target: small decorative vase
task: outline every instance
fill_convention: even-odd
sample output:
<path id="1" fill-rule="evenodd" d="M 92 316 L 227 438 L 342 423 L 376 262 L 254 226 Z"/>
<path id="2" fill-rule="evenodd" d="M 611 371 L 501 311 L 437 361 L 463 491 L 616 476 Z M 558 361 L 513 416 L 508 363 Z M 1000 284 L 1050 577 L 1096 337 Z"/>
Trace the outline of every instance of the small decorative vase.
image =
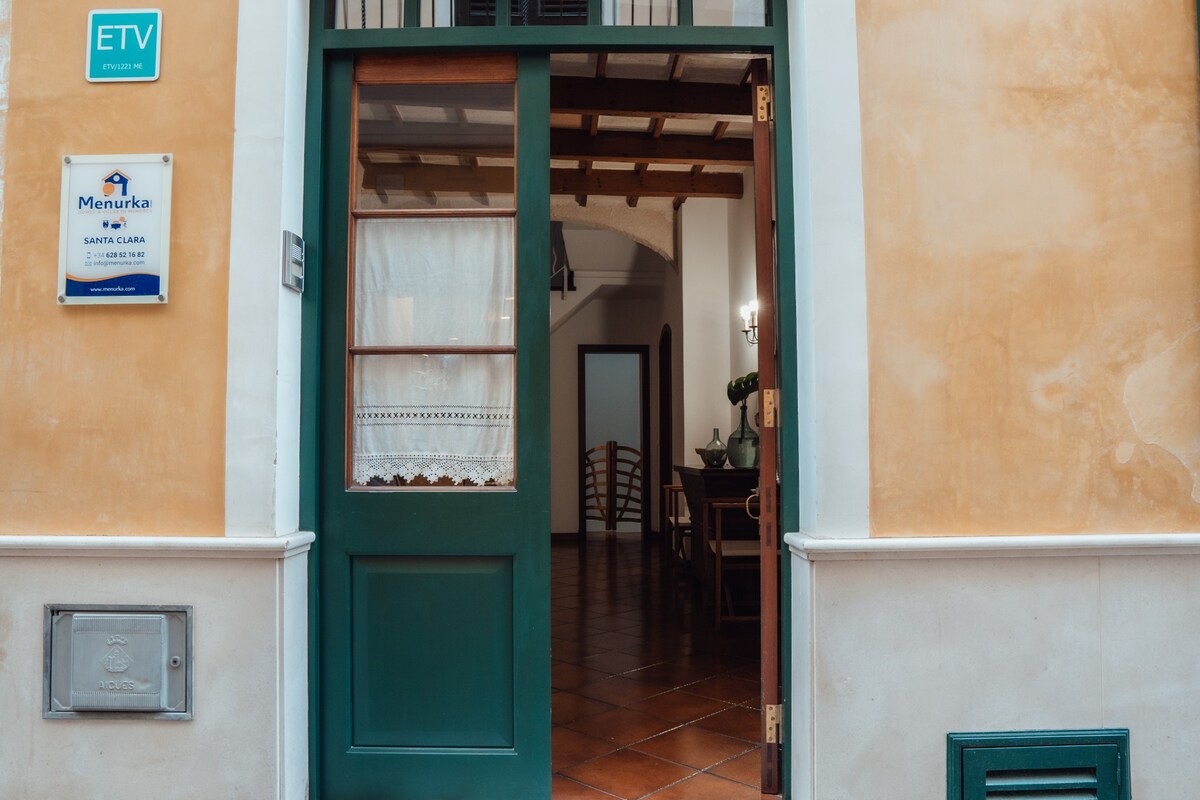
<path id="1" fill-rule="evenodd" d="M 759 462 L 759 436 L 747 422 L 747 408 L 744 403 L 741 407 L 741 418 L 739 427 L 729 435 L 727 452 L 730 465 L 736 468 L 750 468 L 757 467 Z"/>
<path id="2" fill-rule="evenodd" d="M 713 439 L 705 446 L 701 452 L 702 459 L 706 467 L 713 468 L 719 468 L 725 465 L 727 454 L 727 447 L 720 439 L 718 428 L 713 428 Z"/>

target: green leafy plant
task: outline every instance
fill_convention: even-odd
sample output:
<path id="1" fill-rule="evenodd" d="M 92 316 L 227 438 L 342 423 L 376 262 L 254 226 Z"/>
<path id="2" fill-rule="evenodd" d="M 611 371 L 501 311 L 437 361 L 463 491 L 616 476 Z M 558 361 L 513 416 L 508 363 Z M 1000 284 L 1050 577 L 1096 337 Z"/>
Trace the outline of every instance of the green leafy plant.
<path id="1" fill-rule="evenodd" d="M 759 390 L 759 376 L 757 371 L 752 371 L 744 376 L 736 378 L 727 384 L 727 396 L 731 404 L 745 406 L 748 398 Z"/>

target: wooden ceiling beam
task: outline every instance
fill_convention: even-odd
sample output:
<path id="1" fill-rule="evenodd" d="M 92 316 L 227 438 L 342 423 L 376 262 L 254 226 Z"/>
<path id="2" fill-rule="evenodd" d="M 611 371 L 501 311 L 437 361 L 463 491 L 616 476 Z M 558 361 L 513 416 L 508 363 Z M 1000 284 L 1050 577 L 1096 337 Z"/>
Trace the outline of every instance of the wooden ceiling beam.
<path id="1" fill-rule="evenodd" d="M 594 137 L 585 131 L 557 129 L 550 132 L 551 158 L 583 162 L 602 161 L 623 163 L 698 164 L 713 166 L 748 166 L 753 164 L 752 140 L 729 138 L 717 141 L 708 135 L 663 134 L 656 138 L 646 133 L 623 131 L 606 131 L 603 135 Z M 511 152 L 493 148 L 464 146 L 451 142 L 432 146 L 368 146 L 360 148 L 360 155 L 444 155 L 462 158 L 511 157 Z"/>
<path id="2" fill-rule="evenodd" d="M 694 178 L 689 172 L 671 171 L 649 171 L 640 175 L 630 170 L 596 170 L 586 176 L 575 170 L 551 170 L 550 181 L 552 194 L 574 194 L 582 192 L 593 195 L 636 197 L 674 197 L 681 194 L 694 197 L 740 199 L 743 195 L 743 181 L 740 173 L 709 173 Z"/>
<path id="3" fill-rule="evenodd" d="M 553 113 L 615 116 L 743 120 L 752 115 L 751 87 L 739 85 L 638 79 L 589 78 L 558 76 L 551 78 L 551 109 Z"/>
<path id="4" fill-rule="evenodd" d="M 604 161 L 626 163 L 644 162 L 670 164 L 692 164 L 748 166 L 753 164 L 753 145 L 750 139 L 727 139 L 715 142 L 710 136 L 698 136 L 682 134 L 664 134 L 655 139 L 643 133 L 619 131 L 606 131 L 602 136 L 592 137 L 585 132 L 574 130 L 553 130 L 550 134 L 551 157 L 558 159 Z"/>
<path id="5" fill-rule="evenodd" d="M 676 81 L 681 80 L 683 71 L 684 59 L 684 54 L 678 53 L 672 56 L 669 68 L 669 80 Z"/>
<path id="6" fill-rule="evenodd" d="M 593 170 L 589 174 L 573 168 L 550 170 L 551 193 L 562 195 L 593 195 L 655 197 L 687 196 L 738 199 L 743 196 L 743 181 L 740 173 L 712 172 L 697 176 L 685 171 L 648 171 L 640 175 L 632 170 Z M 376 163 L 370 171 L 376 185 L 367 188 L 386 190 L 391 185 L 416 193 L 451 192 L 488 193 L 511 193 L 513 189 L 513 170 L 501 167 L 468 167 L 455 165 Z"/>
<path id="7" fill-rule="evenodd" d="M 361 120 L 359 124 L 359 144 L 361 149 L 378 149 L 390 147 L 419 149 L 423 152 L 435 152 L 441 147 L 480 156 L 512 154 L 515 146 L 515 132 L 513 126 L 493 124 L 475 124 L 467 125 L 451 122 L 405 122 L 401 125 L 389 120 Z"/>
<path id="8" fill-rule="evenodd" d="M 668 80 L 672 82 L 680 81 L 683 73 L 684 55 L 677 52 L 671 59 L 668 70 Z M 649 125 L 648 132 L 653 140 L 661 139 L 667 118 L 659 116 L 652 119 Z M 640 176 L 649 170 L 650 162 L 642 160 L 636 163 L 635 170 Z M 638 200 L 637 196 L 627 197 L 627 204 L 631 207 L 636 207 Z"/>
<path id="9" fill-rule="evenodd" d="M 586 129 L 591 138 L 598 134 L 599 115 L 586 115 L 581 118 L 581 128 Z M 602 78 L 607 75 L 608 53 L 598 53 L 596 59 L 595 77 Z M 580 160 L 579 167 L 585 174 L 590 174 L 593 167 L 592 160 Z M 578 194 L 575 198 L 578 205 L 586 207 L 587 199 L 587 194 Z"/>
<path id="10" fill-rule="evenodd" d="M 714 142 L 733 141 L 724 139 L 730 124 L 728 121 L 720 121 L 715 124 L 711 135 Z M 706 165 L 702 163 L 695 163 L 690 171 L 693 176 L 699 176 L 703 171 Z M 674 208 L 677 209 L 684 203 L 686 197 L 680 196 L 675 199 Z M 753 159 L 751 158 L 750 162 L 742 166 L 753 166 Z"/>
<path id="11" fill-rule="evenodd" d="M 684 63 L 684 57 L 682 53 L 678 53 L 673 56 L 669 66 L 669 74 L 668 79 L 671 81 L 680 81 L 682 78 Z M 661 138 L 665 125 L 665 117 L 657 117 L 652 121 L 651 130 L 652 137 L 655 139 Z M 678 208 L 685 198 L 676 197 L 674 208 Z M 692 170 L 694 174 L 699 174 L 697 167 L 693 166 Z"/>

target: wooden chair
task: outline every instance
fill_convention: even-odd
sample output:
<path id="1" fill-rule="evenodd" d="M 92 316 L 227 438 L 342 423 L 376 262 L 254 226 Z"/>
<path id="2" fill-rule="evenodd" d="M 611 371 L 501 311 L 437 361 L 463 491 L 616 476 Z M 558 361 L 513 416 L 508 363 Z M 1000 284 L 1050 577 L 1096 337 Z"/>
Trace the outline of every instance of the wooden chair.
<path id="1" fill-rule="evenodd" d="M 757 504 L 757 493 L 745 498 L 714 498 L 705 502 L 705 531 L 712 533 L 706 540 L 710 558 L 713 564 L 713 602 L 716 628 L 720 628 L 722 622 L 726 620 L 759 620 L 759 614 L 737 614 L 737 604 L 726 573 L 739 572 L 758 572 L 760 568 L 760 541 L 756 533 L 754 539 L 726 538 L 727 514 L 748 515 L 751 505 Z"/>
<path id="2" fill-rule="evenodd" d="M 643 519 L 642 476 L 642 458 L 639 450 L 610 441 L 592 448 L 585 452 L 584 491 L 585 520 L 601 521 L 610 537 L 615 535 L 617 524 L 621 522 L 635 522 L 640 525 Z"/>
<path id="3" fill-rule="evenodd" d="M 681 484 L 668 484 L 663 486 L 663 496 L 661 512 L 662 520 L 661 528 L 676 565 L 686 567 L 691 561 L 691 540 L 692 526 Z"/>

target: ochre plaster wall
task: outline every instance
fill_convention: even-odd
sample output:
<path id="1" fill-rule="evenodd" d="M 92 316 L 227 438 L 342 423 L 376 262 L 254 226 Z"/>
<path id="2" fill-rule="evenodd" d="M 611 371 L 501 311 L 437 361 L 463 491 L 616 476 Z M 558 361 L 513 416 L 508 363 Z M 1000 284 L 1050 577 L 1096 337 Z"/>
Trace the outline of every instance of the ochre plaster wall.
<path id="1" fill-rule="evenodd" d="M 0 265 L 0 534 L 223 534 L 223 497 L 226 321 L 237 8 L 236 0 L 163 0 L 162 77 L 155 83 L 88 84 L 84 76 L 88 5 L 68 0 L 17 3 L 13 10 L 2 261 Z M 55 302 L 62 155 L 158 152 L 175 153 L 169 305 L 60 307 Z"/>
<path id="2" fill-rule="evenodd" d="M 1197 530 L 1200 525 L 1200 262 L 1197 251 L 1200 210 L 1196 6 L 1183 0 L 858 0 L 868 280 L 873 534 L 900 535 Z"/>

